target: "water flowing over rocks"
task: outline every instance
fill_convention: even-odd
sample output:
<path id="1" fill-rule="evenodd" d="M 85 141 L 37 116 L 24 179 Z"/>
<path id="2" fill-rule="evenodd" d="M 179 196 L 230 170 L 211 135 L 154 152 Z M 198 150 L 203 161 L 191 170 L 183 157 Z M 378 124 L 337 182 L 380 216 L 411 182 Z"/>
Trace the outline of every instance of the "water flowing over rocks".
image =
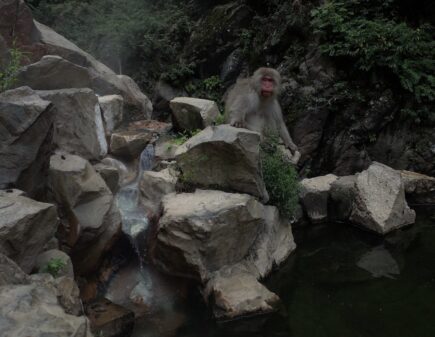
<path id="1" fill-rule="evenodd" d="M 44 177 L 47 171 L 47 164 L 52 146 L 53 110 L 50 102 L 43 99 L 28 87 L 18 88 L 0 94 L 0 189 L 15 186 L 26 191 L 30 196 L 42 194 L 45 187 Z"/>
<path id="2" fill-rule="evenodd" d="M 269 197 L 262 179 L 259 164 L 259 156 L 260 134 L 245 129 L 235 128 L 228 125 L 223 125 L 215 127 L 209 127 L 193 137 L 177 149 L 176 154 L 177 163 L 181 169 L 184 182 L 196 186 L 250 194 L 258 197 L 267 203 Z"/>
<path id="3" fill-rule="evenodd" d="M 44 246 L 54 235 L 58 226 L 58 219 L 55 206 L 51 204 L 41 203 L 22 196 L 7 195 L 5 196 L 0 196 L 0 252 L 13 260 L 26 272 L 30 272 L 34 266 L 38 255 L 42 250 Z"/>
<path id="4" fill-rule="evenodd" d="M 170 107 L 172 111 L 172 116 L 174 125 L 178 130 L 193 131 L 205 128 L 213 123 L 219 114 L 219 110 L 217 104 L 213 101 L 188 97 L 176 97 L 170 101 Z"/>
<path id="5" fill-rule="evenodd" d="M 109 249 L 114 238 L 120 230 L 121 222 L 120 215 L 111 192 L 104 181 L 96 172 L 90 163 L 79 156 L 63 154 L 52 155 L 50 162 L 50 181 L 54 199 L 62 207 L 64 227 L 66 228 L 65 239 L 68 246 L 73 248 L 72 257 L 78 275 L 89 273 L 97 267 L 102 255 Z"/>
<path id="6" fill-rule="evenodd" d="M 88 89 L 60 89 L 62 90 L 38 91 L 36 93 L 44 99 L 52 102 L 55 108 L 54 117 L 54 142 L 58 148 L 69 153 L 78 155 L 90 160 L 97 160 L 103 157 L 107 154 L 107 145 L 102 128 L 102 117 L 97 98 L 92 90 Z"/>

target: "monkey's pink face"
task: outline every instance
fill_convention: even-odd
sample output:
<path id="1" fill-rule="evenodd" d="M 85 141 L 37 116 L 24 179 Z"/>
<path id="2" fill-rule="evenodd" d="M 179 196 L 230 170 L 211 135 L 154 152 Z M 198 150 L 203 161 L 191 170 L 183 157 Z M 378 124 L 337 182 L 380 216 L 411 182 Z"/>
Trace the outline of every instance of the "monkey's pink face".
<path id="1" fill-rule="evenodd" d="M 263 76 L 261 80 L 261 95 L 264 97 L 270 97 L 274 94 L 275 88 L 275 82 L 273 78 L 269 76 Z"/>

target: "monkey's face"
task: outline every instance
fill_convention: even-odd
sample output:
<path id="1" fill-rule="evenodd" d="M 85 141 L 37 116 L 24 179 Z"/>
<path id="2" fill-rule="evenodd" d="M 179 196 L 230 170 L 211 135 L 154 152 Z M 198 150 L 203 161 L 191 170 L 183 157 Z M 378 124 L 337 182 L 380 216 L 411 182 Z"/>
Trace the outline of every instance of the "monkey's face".
<path id="1" fill-rule="evenodd" d="M 274 79 L 270 76 L 263 76 L 261 79 L 261 96 L 266 97 L 270 97 L 274 95 L 275 91 L 276 84 Z"/>

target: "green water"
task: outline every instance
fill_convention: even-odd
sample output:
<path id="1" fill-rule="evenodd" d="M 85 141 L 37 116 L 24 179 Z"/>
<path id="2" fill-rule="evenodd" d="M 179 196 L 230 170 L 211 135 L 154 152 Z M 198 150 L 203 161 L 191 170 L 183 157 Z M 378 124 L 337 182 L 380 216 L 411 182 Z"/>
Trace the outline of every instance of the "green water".
<path id="1" fill-rule="evenodd" d="M 296 252 L 283 267 L 265 282 L 269 288 L 279 294 L 283 303 L 279 311 L 275 314 L 226 324 L 216 324 L 210 317 L 209 311 L 203 306 L 194 291 L 188 298 L 188 302 L 173 308 L 182 312 L 186 319 L 174 329 L 166 334 L 155 334 L 160 336 L 217 337 L 258 337 L 398 337 L 435 337 L 435 209 L 419 211 L 416 225 L 382 238 L 344 224 L 331 224 L 295 230 L 295 236 L 298 246 Z M 149 332 L 137 336 L 150 336 L 155 335 Z"/>

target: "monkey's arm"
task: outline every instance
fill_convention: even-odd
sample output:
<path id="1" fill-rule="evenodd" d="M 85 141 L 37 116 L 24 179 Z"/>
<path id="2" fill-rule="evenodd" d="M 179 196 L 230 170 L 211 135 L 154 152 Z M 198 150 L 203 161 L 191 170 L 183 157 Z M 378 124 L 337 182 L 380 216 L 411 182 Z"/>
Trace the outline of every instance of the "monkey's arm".
<path id="1" fill-rule="evenodd" d="M 275 115 L 276 123 L 280 136 L 284 143 L 292 152 L 297 152 L 298 148 L 294 143 L 290 135 L 286 126 L 282 115 L 281 108 L 275 109 L 276 113 Z"/>
<path id="2" fill-rule="evenodd" d="M 239 96 L 232 101 L 228 105 L 226 109 L 227 118 L 227 122 L 231 125 L 235 127 L 241 128 L 245 127 L 245 119 L 249 106 L 247 99 L 243 96 Z"/>

